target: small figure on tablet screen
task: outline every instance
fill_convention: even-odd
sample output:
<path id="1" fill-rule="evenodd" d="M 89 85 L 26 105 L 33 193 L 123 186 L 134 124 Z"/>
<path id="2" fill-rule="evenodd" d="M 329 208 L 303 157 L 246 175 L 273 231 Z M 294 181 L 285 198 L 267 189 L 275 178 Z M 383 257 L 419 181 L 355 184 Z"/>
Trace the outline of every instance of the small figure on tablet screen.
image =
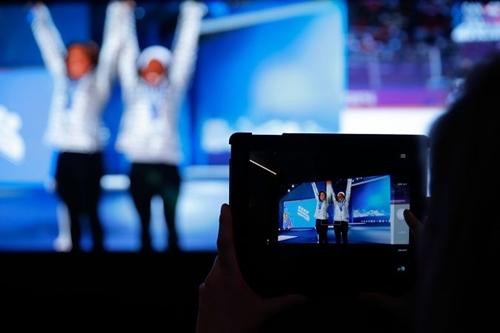
<path id="1" fill-rule="evenodd" d="M 328 238 L 327 234 L 328 228 L 328 209 L 330 205 L 333 201 L 333 192 L 331 184 L 331 181 L 327 181 L 326 191 L 318 191 L 318 189 L 315 182 L 312 182 L 311 185 L 317 202 L 314 216 L 316 220 L 316 230 L 319 244 L 328 244 Z"/>
<path id="2" fill-rule="evenodd" d="M 334 213 L 334 230 L 337 244 L 348 244 L 348 233 L 349 225 L 348 227 L 349 217 L 349 205 L 351 193 L 352 180 L 350 177 L 347 182 L 346 192 L 338 192 L 336 196 L 332 188 L 333 195 Z"/>

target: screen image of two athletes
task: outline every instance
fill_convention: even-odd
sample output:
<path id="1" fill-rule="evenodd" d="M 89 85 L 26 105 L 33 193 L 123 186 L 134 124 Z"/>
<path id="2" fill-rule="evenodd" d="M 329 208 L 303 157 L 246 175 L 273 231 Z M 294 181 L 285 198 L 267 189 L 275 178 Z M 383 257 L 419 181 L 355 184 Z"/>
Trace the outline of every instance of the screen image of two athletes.
<path id="1" fill-rule="evenodd" d="M 409 243 L 409 229 L 404 220 L 403 211 L 410 208 L 409 187 L 407 182 L 397 181 L 389 175 L 380 175 L 349 178 L 342 178 L 290 184 L 286 193 L 279 202 L 278 242 L 284 244 L 386 244 L 403 245 Z"/>
<path id="2" fill-rule="evenodd" d="M 347 75 L 344 44 L 347 34 L 347 9 L 345 1 L 172 1 L 140 0 L 134 2 L 111 0 L 99 2 L 62 1 L 0 3 L 0 24 L 6 32 L 0 36 L 0 197 L 0 251 L 161 251 L 165 250 L 202 251 L 215 249 L 220 204 L 228 201 L 230 135 L 235 132 L 273 133 L 294 132 L 338 132 Z M 73 73 L 70 59 L 83 57 L 87 64 L 83 73 Z"/>
<path id="3" fill-rule="evenodd" d="M 195 31 L 188 29 L 188 57 L 176 57 L 188 61 L 188 66 L 168 66 L 164 84 L 181 72 L 188 74 L 181 94 L 170 94 L 167 103 L 136 74 L 147 61 L 131 61 L 130 50 L 141 53 L 156 45 L 169 49 L 174 56 L 183 21 L 183 1 L 136 0 L 133 9 L 121 6 L 108 15 L 108 5 L 130 1 L 46 1 L 44 6 L 32 6 L 21 0 L 0 2 L 0 59 L 0 251 L 70 251 L 79 238 L 83 252 L 93 250 L 94 240 L 106 251 L 164 250 L 177 241 L 179 249 L 187 251 L 213 251 L 216 247 L 220 204 L 229 200 L 229 137 L 237 131 L 258 134 L 307 133 L 427 134 L 431 123 L 444 111 L 460 85 L 462 75 L 473 63 L 498 47 L 498 7 L 477 2 L 440 1 L 440 21 L 436 23 L 436 6 L 420 6 L 418 1 L 381 1 L 382 6 L 372 6 L 372 1 L 318 0 L 269 1 L 197 0 L 205 9 L 195 19 Z M 54 69 L 61 73 L 61 57 L 46 57 L 43 50 L 63 52 L 84 41 L 94 41 L 105 51 L 97 71 L 102 90 L 97 95 L 88 90 L 90 81 L 83 80 L 79 89 L 70 78 L 52 74 Z M 81 216 L 81 230 L 76 229 L 72 240 L 69 208 L 57 191 L 57 164 L 65 171 L 79 169 L 84 176 L 94 176 L 93 217 Z M 286 199 L 294 231 L 305 237 L 299 226 L 311 230 L 311 242 L 318 241 L 315 231 L 315 197 L 310 183 L 315 181 L 319 191 L 326 190 L 326 179 L 303 178 L 305 195 Z M 66 154 L 69 144 L 82 138 L 74 134 L 81 130 L 91 133 L 97 155 L 86 162 L 103 168 L 90 175 L 85 166 Z M 160 196 L 156 188 L 152 199 L 134 200 L 148 174 L 169 174 L 178 195 Z M 349 217 L 348 242 L 390 243 L 390 232 L 386 232 L 383 240 L 356 239 L 356 230 L 362 227 L 355 219 L 358 191 L 366 186 L 353 178 Z M 291 206 L 297 200 L 310 200 L 312 206 L 299 205 L 308 211 L 310 220 L 307 225 Z M 331 173 L 334 192 L 346 192 L 346 179 Z M 327 234 L 329 243 L 336 243 L 332 217 L 334 205 L 330 204 Z M 140 94 L 129 94 L 131 79 L 142 86 Z M 84 46 L 95 61 L 95 43 Z M 161 167 L 140 166 L 145 158 Z M 54 145 L 48 137 L 64 133 Z M 301 241 L 298 237 L 279 242 L 285 244 Z M 57 36 L 57 43 L 48 43 L 46 36 Z M 151 69 L 151 82 L 155 81 L 155 60 Z M 80 120 L 83 115 L 92 115 L 90 122 Z M 58 119 L 77 126 L 60 126 Z M 377 176 L 360 172 L 350 176 Z M 373 231 L 382 229 L 366 222 Z M 82 200 L 69 200 L 75 207 Z M 59 155 L 65 155 L 63 163 L 58 163 Z M 392 204 L 383 206 L 386 215 Z M 148 145 L 138 140 L 147 136 Z M 165 58 L 165 51 L 155 57 Z M 74 101 L 76 108 L 67 108 Z"/>

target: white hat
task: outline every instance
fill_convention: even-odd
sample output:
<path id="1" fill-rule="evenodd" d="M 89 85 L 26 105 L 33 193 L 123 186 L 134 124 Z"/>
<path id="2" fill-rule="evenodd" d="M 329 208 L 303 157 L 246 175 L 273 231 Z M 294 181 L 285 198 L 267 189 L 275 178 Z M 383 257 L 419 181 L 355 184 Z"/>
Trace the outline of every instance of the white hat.
<path id="1" fill-rule="evenodd" d="M 172 56 L 172 52 L 165 47 L 156 45 L 158 46 L 150 46 L 143 50 L 138 58 L 137 63 L 138 68 L 141 69 L 147 66 L 151 60 L 157 60 L 166 68 L 168 67 L 171 61 Z"/>

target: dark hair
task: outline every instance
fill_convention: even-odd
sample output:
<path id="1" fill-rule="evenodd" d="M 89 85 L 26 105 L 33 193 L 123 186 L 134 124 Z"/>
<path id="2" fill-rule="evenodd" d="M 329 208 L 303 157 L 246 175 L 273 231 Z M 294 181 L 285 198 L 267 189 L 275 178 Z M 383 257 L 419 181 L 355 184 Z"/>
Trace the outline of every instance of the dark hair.
<path id="1" fill-rule="evenodd" d="M 93 41 L 84 41 L 82 42 L 72 42 L 67 45 L 67 50 L 68 50 L 74 47 L 83 47 L 89 57 L 93 67 L 97 66 L 98 62 L 99 54 L 99 47 L 97 43 Z M 67 52 L 66 57 L 67 55 L 70 52 Z"/>
<path id="2" fill-rule="evenodd" d="M 318 199 L 320 197 L 322 193 L 325 195 L 325 199 L 326 197 L 326 192 L 324 191 L 319 191 L 318 195 Z"/>
<path id="3" fill-rule="evenodd" d="M 428 221 L 425 226 L 420 248 L 420 273 L 419 332 L 442 332 L 461 331 L 467 328 L 479 329 L 478 325 L 497 325 L 494 317 L 488 317 L 490 310 L 484 297 L 492 292 L 498 283 L 494 278 L 499 257 L 500 222 L 494 213 L 497 203 L 497 193 L 499 186 L 500 127 L 494 114 L 500 110 L 500 56 L 497 55 L 478 65 L 471 71 L 464 84 L 462 93 L 445 114 L 436 121 L 431 132 L 431 198 Z M 480 194 L 471 199 L 470 193 Z"/>

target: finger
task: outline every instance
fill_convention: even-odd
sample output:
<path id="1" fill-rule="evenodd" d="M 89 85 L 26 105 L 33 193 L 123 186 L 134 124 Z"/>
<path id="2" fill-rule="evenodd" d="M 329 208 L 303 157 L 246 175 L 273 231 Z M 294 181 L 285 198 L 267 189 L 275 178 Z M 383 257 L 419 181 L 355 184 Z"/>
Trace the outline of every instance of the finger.
<path id="1" fill-rule="evenodd" d="M 219 230 L 217 244 L 219 260 L 224 269 L 232 270 L 237 269 L 237 264 L 234 241 L 233 228 L 233 224 L 230 206 L 225 203 L 221 208 L 221 212 L 219 222 Z"/>
<path id="2" fill-rule="evenodd" d="M 290 308 L 296 306 L 306 303 L 308 300 L 305 296 L 297 294 L 291 294 L 293 295 L 288 295 L 262 300 L 264 301 L 263 308 L 265 316 L 272 316 L 280 312 L 285 311 Z"/>
<path id="3" fill-rule="evenodd" d="M 219 219 L 219 227 L 217 243 L 218 253 L 224 253 L 228 250 L 234 247 L 233 230 L 232 221 L 232 217 L 229 205 L 223 204 L 221 208 Z"/>
<path id="4" fill-rule="evenodd" d="M 210 281 L 214 280 L 216 281 L 221 278 L 220 275 L 220 260 L 219 256 L 216 256 L 212 265 L 212 266 L 203 283 L 204 286 L 206 287 L 211 284 Z"/>
<path id="5" fill-rule="evenodd" d="M 212 300 L 209 293 L 206 285 L 203 282 L 199 287 L 199 291 L 198 300 L 199 310 L 197 315 L 196 324 L 196 332 L 199 333 L 210 332 L 213 326 L 213 314 L 212 310 L 213 308 L 211 305 Z"/>
<path id="6" fill-rule="evenodd" d="M 412 232 L 416 233 L 420 229 L 422 222 L 417 218 L 415 216 L 410 210 L 406 209 L 404 211 L 404 217 L 407 224 L 412 231 Z"/>

